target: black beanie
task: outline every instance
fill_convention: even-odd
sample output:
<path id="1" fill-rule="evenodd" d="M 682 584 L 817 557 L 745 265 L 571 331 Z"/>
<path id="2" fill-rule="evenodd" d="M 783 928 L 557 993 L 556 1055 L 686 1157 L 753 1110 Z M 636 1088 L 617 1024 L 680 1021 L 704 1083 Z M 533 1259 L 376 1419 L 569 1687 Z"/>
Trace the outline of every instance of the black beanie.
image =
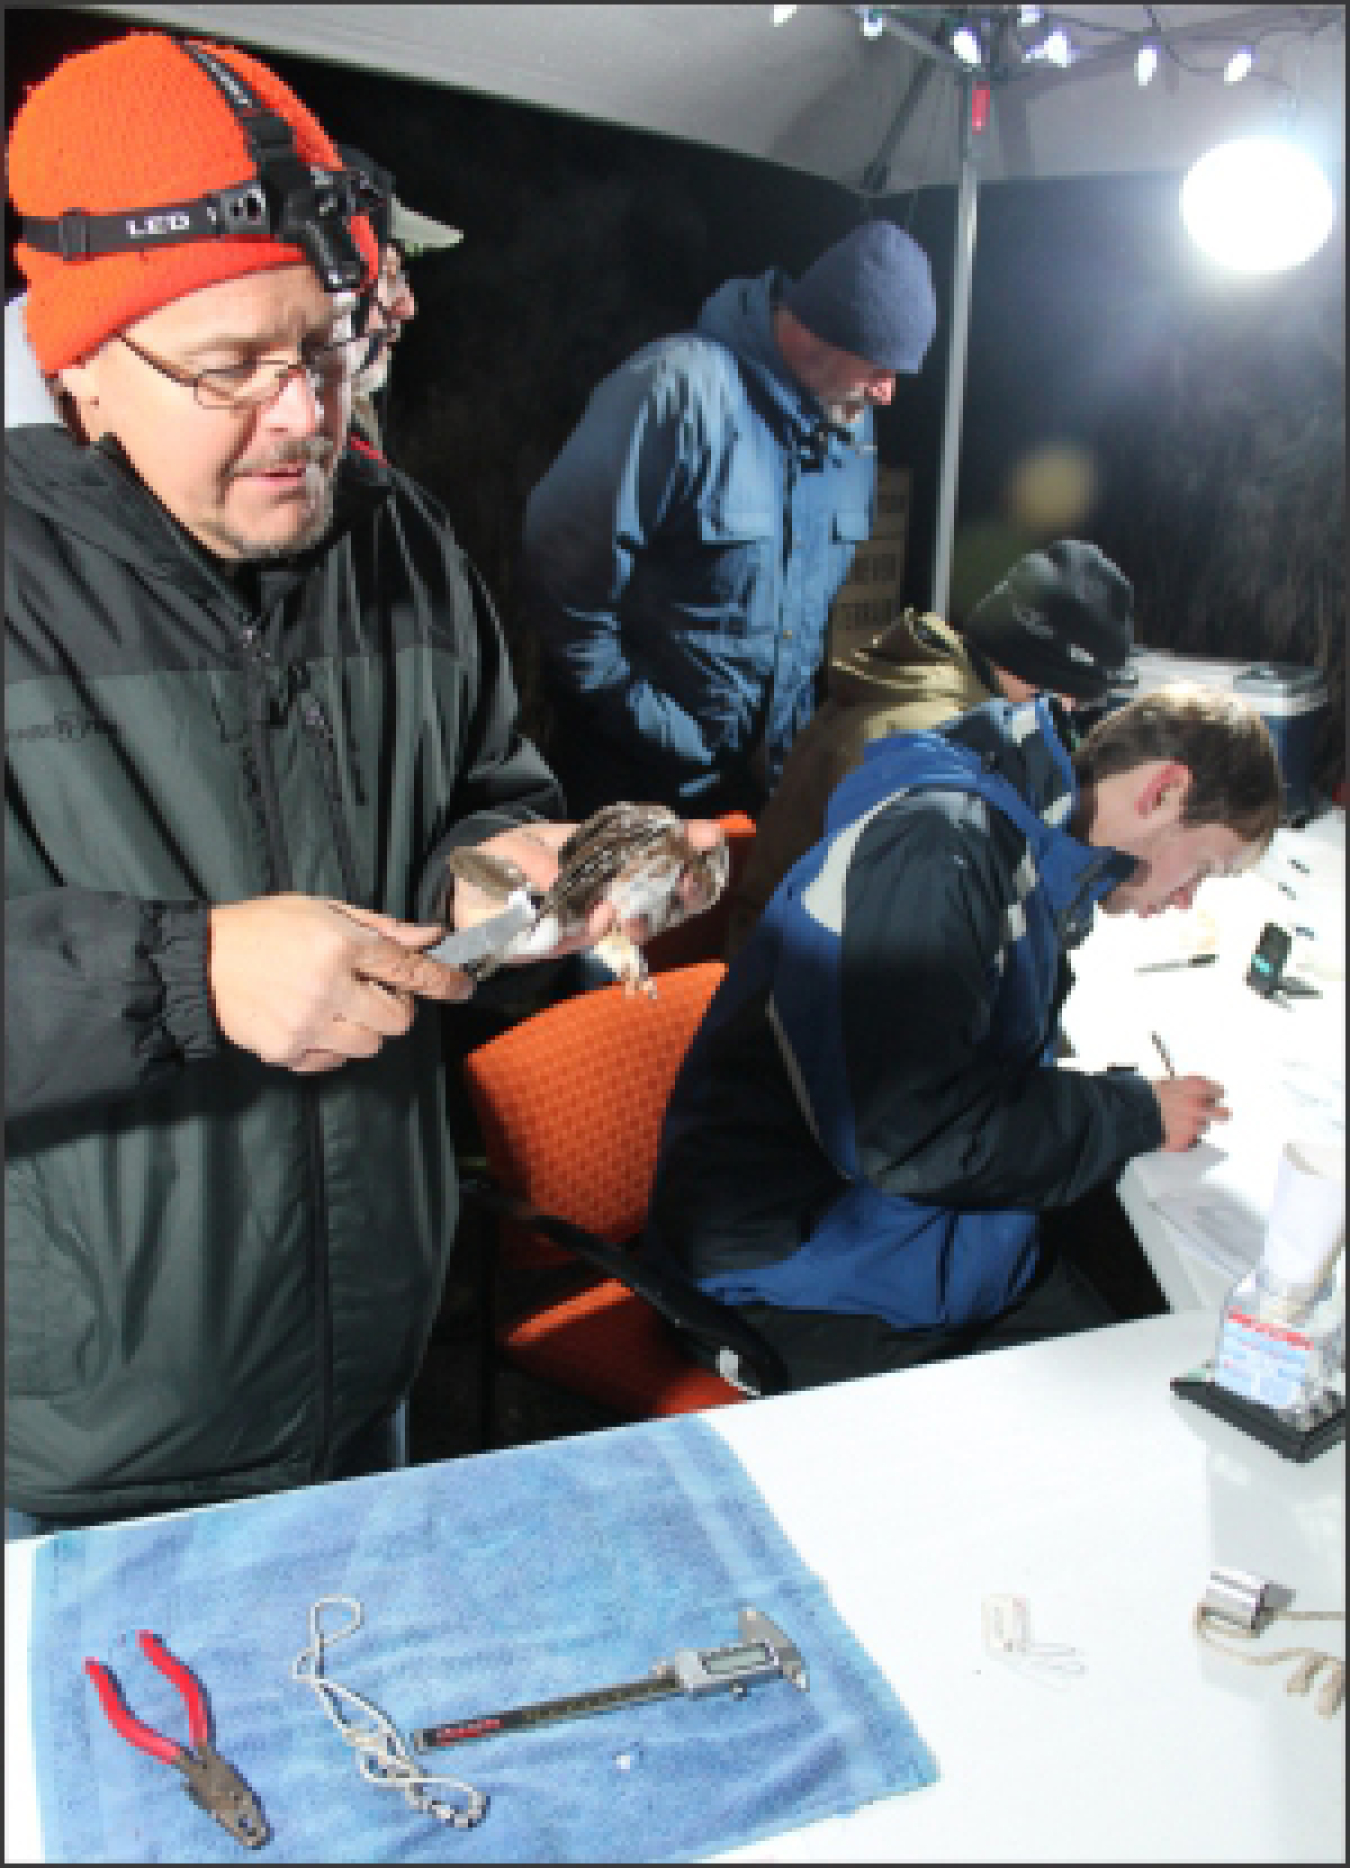
<path id="1" fill-rule="evenodd" d="M 1062 539 L 1023 557 L 977 605 L 961 626 L 962 636 L 993 663 L 1038 689 L 1091 703 L 1104 699 L 1133 645 L 1133 588 L 1121 572 L 1093 543 Z"/>
<path id="2" fill-rule="evenodd" d="M 906 231 L 886 220 L 869 220 L 827 250 L 784 295 L 782 303 L 819 340 L 888 371 L 913 374 L 919 371 L 936 327 L 936 301 L 928 259 Z"/>

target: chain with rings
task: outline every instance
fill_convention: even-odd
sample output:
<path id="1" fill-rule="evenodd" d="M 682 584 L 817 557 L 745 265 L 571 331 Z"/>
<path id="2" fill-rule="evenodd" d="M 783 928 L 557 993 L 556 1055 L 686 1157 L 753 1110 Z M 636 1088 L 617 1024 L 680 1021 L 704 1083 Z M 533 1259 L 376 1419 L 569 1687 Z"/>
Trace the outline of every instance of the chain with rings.
<path id="1" fill-rule="evenodd" d="M 353 1598 L 335 1595 L 320 1597 L 309 1612 L 310 1645 L 297 1656 L 290 1671 L 293 1678 L 310 1687 L 347 1744 L 357 1751 L 359 1773 L 368 1783 L 400 1791 L 411 1808 L 457 1828 L 469 1829 L 481 1822 L 488 1809 L 488 1797 L 463 1780 L 421 1770 L 392 1720 L 363 1696 L 325 1676 L 324 1670 L 325 1646 L 354 1634 L 364 1621 L 361 1603 Z M 323 1625 L 324 1610 L 349 1610 L 349 1623 L 326 1631 Z M 454 1802 L 433 1793 L 432 1785 L 454 1789 L 462 1800 Z"/>

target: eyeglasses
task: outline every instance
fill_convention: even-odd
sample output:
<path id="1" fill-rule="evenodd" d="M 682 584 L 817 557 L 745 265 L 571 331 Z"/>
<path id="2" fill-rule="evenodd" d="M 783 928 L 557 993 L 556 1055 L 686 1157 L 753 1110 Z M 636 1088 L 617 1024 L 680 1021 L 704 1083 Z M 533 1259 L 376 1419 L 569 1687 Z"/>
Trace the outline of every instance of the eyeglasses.
<path id="1" fill-rule="evenodd" d="M 236 410 L 268 405 L 278 398 L 293 376 L 303 371 L 316 392 L 339 387 L 372 363 L 386 340 L 387 332 L 375 324 L 356 334 L 305 350 L 293 361 L 253 359 L 192 374 L 157 358 L 121 333 L 118 339 L 142 361 L 178 386 L 191 389 L 198 404 L 209 410 Z"/>

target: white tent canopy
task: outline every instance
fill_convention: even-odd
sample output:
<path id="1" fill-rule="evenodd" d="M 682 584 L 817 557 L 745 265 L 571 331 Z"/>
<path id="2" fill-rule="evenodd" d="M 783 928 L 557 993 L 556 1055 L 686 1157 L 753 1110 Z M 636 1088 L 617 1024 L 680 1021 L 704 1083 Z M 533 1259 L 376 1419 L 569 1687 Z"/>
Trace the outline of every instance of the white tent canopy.
<path id="1" fill-rule="evenodd" d="M 950 576 L 979 182 L 1184 170 L 1222 140 L 1292 128 L 1343 191 L 1345 7 L 1337 5 L 1267 7 L 1074 5 L 1071 12 L 1009 6 L 950 8 L 821 4 L 791 8 L 755 5 L 319 5 L 265 4 L 93 6 L 85 10 L 429 83 L 461 88 L 756 157 L 877 195 L 956 183 L 957 238 L 930 608 L 945 611 Z M 986 129 L 971 133 L 974 74 L 954 57 L 943 29 L 958 13 L 982 33 L 993 76 Z M 1052 25 L 1062 26 L 1073 49 L 1067 66 L 1025 56 Z M 1158 73 L 1146 88 L 1136 81 L 1135 54 L 1149 38 L 1163 45 Z M 1231 85 L 1222 78 L 1228 56 L 1246 44 L 1257 56 L 1251 77 Z"/>
<path id="2" fill-rule="evenodd" d="M 955 64 L 943 46 L 932 60 L 917 45 L 958 8 L 873 8 L 887 29 L 865 39 L 856 6 L 807 4 L 776 28 L 771 5 L 762 4 L 439 5 L 149 4 L 85 9 L 415 80 L 458 87 L 754 156 L 856 187 L 888 137 L 916 71 L 929 63 L 942 81 L 928 85 L 890 151 L 884 183 L 890 192 L 958 178 Z M 1329 164 L 1341 163 L 1344 119 L 1344 7 L 1289 7 L 1074 5 L 1064 15 L 1077 57 L 1067 70 L 1032 61 L 995 88 L 991 127 L 980 157 L 982 181 L 1185 168 L 1220 138 L 1271 128 L 1281 101 L 1297 99 L 1300 126 Z M 1146 91 L 1134 79 L 1133 51 L 1157 18 L 1187 66 L 1167 57 Z M 1225 86 L 1219 75 L 1227 52 L 1243 42 L 1259 43 L 1258 77 Z M 985 19 L 1016 14 L 1017 7 L 965 8 Z"/>

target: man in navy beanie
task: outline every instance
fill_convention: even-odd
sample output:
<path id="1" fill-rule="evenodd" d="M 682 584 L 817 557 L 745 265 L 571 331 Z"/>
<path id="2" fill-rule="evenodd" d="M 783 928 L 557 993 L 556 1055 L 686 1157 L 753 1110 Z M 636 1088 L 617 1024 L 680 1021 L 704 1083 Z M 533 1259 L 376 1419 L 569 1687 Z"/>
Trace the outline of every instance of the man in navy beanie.
<path id="1" fill-rule="evenodd" d="M 811 718 L 830 605 L 873 521 L 876 482 L 871 406 L 891 403 L 898 375 L 918 374 L 935 330 L 937 305 L 927 258 L 906 232 L 888 221 L 872 219 L 840 239 L 795 282 L 779 269 L 724 283 L 705 303 L 695 329 L 648 344 L 597 386 L 575 431 L 528 499 L 523 537 L 527 615 L 539 641 L 553 722 L 550 753 L 572 811 L 583 814 L 623 797 L 705 814 L 741 809 L 756 816 L 775 786 L 792 741 Z"/>

